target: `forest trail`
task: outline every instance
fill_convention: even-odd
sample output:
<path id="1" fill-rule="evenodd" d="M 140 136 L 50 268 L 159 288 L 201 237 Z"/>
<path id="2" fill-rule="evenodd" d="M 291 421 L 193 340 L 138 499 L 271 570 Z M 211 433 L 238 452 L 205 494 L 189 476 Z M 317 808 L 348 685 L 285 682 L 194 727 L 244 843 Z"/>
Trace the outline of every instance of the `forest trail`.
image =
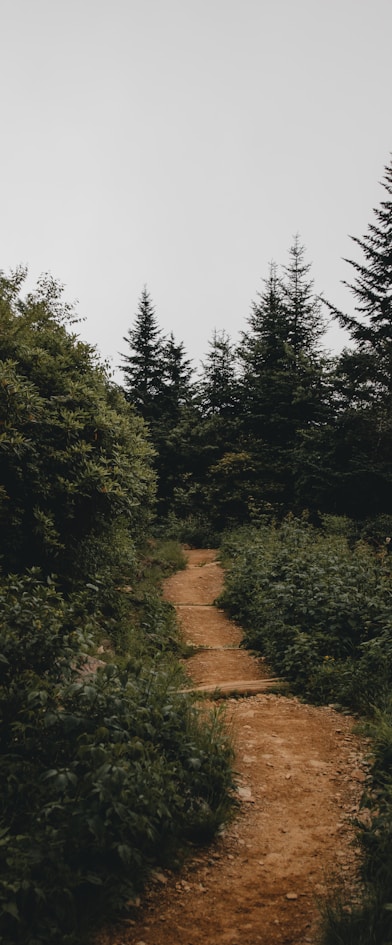
<path id="1" fill-rule="evenodd" d="M 351 819 L 356 816 L 366 774 L 364 741 L 353 733 L 353 719 L 339 714 L 332 707 L 311 707 L 283 694 L 259 691 L 245 698 L 225 699 L 227 720 L 236 748 L 235 769 L 241 809 L 212 844 L 197 849 L 180 873 L 159 869 L 130 917 L 99 937 L 99 945 L 297 945 L 316 944 L 319 921 L 318 903 L 333 883 L 350 886 L 356 883 L 357 855 L 351 844 L 354 834 Z M 240 693 L 264 687 L 269 674 L 262 661 L 243 650 L 238 650 L 242 632 L 212 604 L 222 589 L 223 573 L 212 550 L 187 551 L 188 567 L 165 581 L 165 596 L 175 605 L 185 641 L 199 648 L 185 663 L 195 687 L 232 688 Z"/>

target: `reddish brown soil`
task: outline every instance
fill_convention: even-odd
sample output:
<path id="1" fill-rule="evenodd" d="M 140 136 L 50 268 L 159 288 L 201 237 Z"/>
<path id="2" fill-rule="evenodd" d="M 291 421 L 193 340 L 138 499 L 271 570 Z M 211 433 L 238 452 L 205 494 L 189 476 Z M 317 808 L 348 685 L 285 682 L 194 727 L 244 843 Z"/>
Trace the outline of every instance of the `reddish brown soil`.
<path id="1" fill-rule="evenodd" d="M 129 917 L 99 937 L 99 945 L 279 945 L 316 944 L 319 924 L 319 904 L 332 885 L 356 884 L 357 854 L 351 844 L 354 834 L 351 819 L 356 815 L 366 773 L 363 757 L 367 745 L 353 733 L 353 719 L 339 714 L 331 707 L 312 707 L 290 696 L 266 691 L 243 698 L 225 699 L 227 722 L 235 743 L 238 793 L 241 803 L 237 816 L 208 848 L 197 849 L 180 873 L 158 870 L 140 902 L 130 909 Z M 212 604 L 222 588 L 223 573 L 212 550 L 188 552 L 188 568 L 166 581 L 165 596 L 175 604 L 186 642 L 209 648 L 197 651 L 186 663 L 194 684 L 242 691 L 262 688 L 268 673 L 263 661 L 237 649 L 242 633 Z"/>

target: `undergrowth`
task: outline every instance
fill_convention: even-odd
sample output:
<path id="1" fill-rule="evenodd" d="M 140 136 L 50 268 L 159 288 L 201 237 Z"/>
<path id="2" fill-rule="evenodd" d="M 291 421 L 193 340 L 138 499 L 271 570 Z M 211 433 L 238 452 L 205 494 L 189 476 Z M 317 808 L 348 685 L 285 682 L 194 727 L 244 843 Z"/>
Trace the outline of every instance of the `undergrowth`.
<path id="1" fill-rule="evenodd" d="M 366 819 L 358 817 L 358 840 L 363 851 L 361 885 L 351 902 L 336 895 L 325 905 L 321 945 L 392 945 L 392 560 L 385 550 L 379 524 L 370 543 L 358 535 L 373 536 L 370 526 L 361 528 L 345 519 L 326 517 L 319 528 L 290 517 L 279 525 L 240 529 L 224 538 L 221 554 L 228 568 L 225 587 L 219 603 L 245 628 L 245 646 L 263 654 L 274 672 L 289 681 L 291 690 L 300 696 L 317 703 L 331 703 L 356 713 L 365 722 L 374 747 L 370 782 L 362 799 L 362 806 L 368 813 Z"/>
<path id="2" fill-rule="evenodd" d="M 173 609 L 159 596 L 157 572 L 151 584 L 148 560 L 143 561 L 135 587 L 123 585 L 104 594 L 96 584 L 65 598 L 53 580 L 44 580 L 39 571 L 0 580 L 0 784 L 0 937 L 4 945 L 76 945 L 83 940 L 91 923 L 136 895 L 153 864 L 171 862 L 186 840 L 201 841 L 212 835 L 229 813 L 232 782 L 232 751 L 220 710 L 200 716 L 193 696 L 184 691 L 184 678 L 175 655 L 177 645 Z M 88 661 L 104 634 L 110 639 L 109 661 L 93 671 Z M 178 565 L 179 555 L 153 548 L 155 567 L 163 559 L 163 572 Z M 118 644 L 123 656 L 118 661 L 116 651 Z"/>
<path id="3" fill-rule="evenodd" d="M 391 558 L 385 552 L 377 554 L 364 540 L 351 545 L 344 534 L 336 534 L 336 525 L 331 535 L 326 529 L 317 529 L 306 522 L 288 518 L 279 526 L 242 530 L 237 540 L 235 535 L 228 536 L 221 551 L 231 561 L 221 602 L 231 616 L 239 621 L 245 630 L 244 645 L 265 655 L 274 672 L 288 679 L 294 692 L 316 702 L 337 702 L 356 711 L 367 713 L 370 706 L 387 704 L 392 681 L 392 629 Z"/>

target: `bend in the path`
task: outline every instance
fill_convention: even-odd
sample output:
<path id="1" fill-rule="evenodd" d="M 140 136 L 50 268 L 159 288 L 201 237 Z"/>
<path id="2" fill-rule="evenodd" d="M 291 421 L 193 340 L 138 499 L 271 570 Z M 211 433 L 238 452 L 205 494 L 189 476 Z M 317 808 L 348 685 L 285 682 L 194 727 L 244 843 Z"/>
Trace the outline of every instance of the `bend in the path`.
<path id="1" fill-rule="evenodd" d="M 315 942 L 318 919 L 317 901 L 327 890 L 330 872 L 337 869 L 339 885 L 355 882 L 356 853 L 352 846 L 351 818 L 357 811 L 365 773 L 362 762 L 362 744 L 352 731 L 352 721 L 329 708 L 311 707 L 291 698 L 264 693 L 224 703 L 236 750 L 235 764 L 241 808 L 238 815 L 211 846 L 197 850 L 180 875 L 158 870 L 140 906 L 113 936 L 101 937 L 99 945 L 304 945 Z M 226 648 L 206 652 L 209 658 L 219 660 L 248 655 L 227 648 L 232 634 L 241 633 L 219 613 L 219 624 L 210 625 L 208 615 L 217 609 L 191 605 L 213 602 L 222 579 L 222 572 L 213 562 L 213 552 L 191 552 L 188 569 L 170 578 L 166 585 L 166 596 L 177 604 L 185 638 L 197 643 L 214 639 L 214 646 Z M 189 661 L 192 674 L 196 672 L 196 656 Z M 266 671 L 253 665 L 251 672 Z"/>
<path id="2" fill-rule="evenodd" d="M 197 652 L 186 661 L 186 667 L 196 689 L 213 692 L 216 686 L 222 693 L 263 691 L 276 683 L 271 681 L 263 659 L 257 659 L 244 650 L 239 649 L 243 634 L 240 628 L 213 604 L 223 590 L 224 571 L 216 561 L 216 551 L 209 549 L 204 551 L 189 551 L 187 571 L 177 573 L 165 582 L 165 596 L 175 607 L 184 639 L 187 644 L 198 648 Z"/>

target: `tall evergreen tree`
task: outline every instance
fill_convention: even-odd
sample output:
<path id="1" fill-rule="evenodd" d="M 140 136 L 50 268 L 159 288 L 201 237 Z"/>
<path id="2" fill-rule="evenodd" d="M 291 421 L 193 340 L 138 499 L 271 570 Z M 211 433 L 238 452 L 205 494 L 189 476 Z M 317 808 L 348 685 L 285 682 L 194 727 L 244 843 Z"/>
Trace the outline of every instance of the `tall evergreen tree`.
<path id="1" fill-rule="evenodd" d="M 350 259 L 345 260 L 354 269 L 355 277 L 353 282 L 344 282 L 353 293 L 356 303 L 355 310 L 357 314 L 349 316 L 330 305 L 330 308 L 343 326 L 348 329 L 361 355 L 366 356 L 362 360 L 363 366 L 367 366 L 367 378 L 374 385 L 380 385 L 387 391 L 392 391 L 392 158 L 385 170 L 385 174 L 382 184 L 387 196 L 374 211 L 375 222 L 368 225 L 368 232 L 361 238 L 354 236 L 350 238 L 361 249 L 363 258 L 361 262 Z"/>
<path id="2" fill-rule="evenodd" d="M 248 438 L 255 471 L 254 495 L 258 502 L 267 503 L 277 510 L 284 511 L 302 502 L 297 486 L 300 445 L 304 432 L 320 421 L 322 400 L 321 381 L 322 366 L 317 346 L 317 342 L 323 330 L 319 304 L 313 292 L 313 284 L 308 277 L 310 266 L 304 262 L 304 249 L 296 238 L 290 252 L 290 265 L 284 269 L 283 279 L 278 276 L 276 264 L 272 264 L 264 290 L 252 307 L 248 331 L 243 333 L 239 349 L 239 357 L 242 364 L 242 403 L 244 430 Z"/>
<path id="3" fill-rule="evenodd" d="M 199 400 L 203 416 L 217 415 L 224 417 L 233 416 L 237 405 L 236 354 L 229 335 L 225 330 L 219 332 L 214 330 L 212 339 L 209 343 L 210 349 L 205 359 L 202 363 L 202 374 L 198 386 Z"/>
<path id="4" fill-rule="evenodd" d="M 288 405 L 282 402 L 283 390 L 277 391 L 278 377 L 282 376 L 285 385 L 289 381 L 288 368 L 289 347 L 288 349 L 289 326 L 283 304 L 282 287 L 277 275 L 277 266 L 271 263 L 268 280 L 266 278 L 264 292 L 258 294 L 258 301 L 252 303 L 252 309 L 248 321 L 248 331 L 243 332 L 238 351 L 239 360 L 242 366 L 242 407 L 245 419 L 245 425 L 251 434 L 271 439 L 276 435 L 281 438 L 277 423 L 276 410 L 283 421 L 288 411 Z M 275 383 L 271 385 L 272 375 Z"/>
<path id="5" fill-rule="evenodd" d="M 183 342 L 177 343 L 172 332 L 164 342 L 162 348 L 162 394 L 161 407 L 162 421 L 172 427 L 177 423 L 180 417 L 182 409 L 192 402 L 193 394 L 192 376 L 193 372 L 191 360 L 187 358 Z"/>
<path id="6" fill-rule="evenodd" d="M 189 447 L 188 436 L 184 437 L 184 431 L 189 429 L 189 436 L 191 436 L 192 424 L 188 425 L 193 415 L 193 401 L 194 393 L 192 381 L 192 362 L 187 358 L 183 342 L 176 343 L 172 332 L 163 344 L 162 353 L 162 391 L 158 401 L 155 422 L 152 428 L 153 443 L 156 450 L 156 467 L 158 475 L 158 511 L 161 516 L 166 515 L 172 505 L 173 493 L 181 479 Z"/>
<path id="7" fill-rule="evenodd" d="M 390 463 L 392 452 L 392 160 L 386 168 L 382 185 L 387 196 L 374 211 L 375 218 L 362 238 L 351 237 L 363 256 L 360 261 L 346 260 L 355 272 L 353 282 L 344 282 L 352 291 L 355 301 L 355 314 L 347 315 L 328 303 L 331 312 L 348 331 L 354 344 L 353 349 L 345 349 L 339 361 L 337 384 L 339 409 L 336 436 L 336 465 L 339 476 L 339 502 L 341 507 L 358 517 L 384 512 L 392 513 L 392 479 Z"/>
<path id="8" fill-rule="evenodd" d="M 125 377 L 125 390 L 127 398 L 135 407 L 138 413 L 151 424 L 157 419 L 159 412 L 159 399 L 163 391 L 164 351 L 162 335 L 158 325 L 153 304 L 146 287 L 144 287 L 139 302 L 134 325 L 123 339 L 129 347 L 129 352 L 120 355 L 124 363 L 121 367 Z"/>
<path id="9" fill-rule="evenodd" d="M 196 428 L 197 449 L 196 468 L 198 472 L 198 481 L 201 486 L 199 495 L 203 500 L 215 528 L 221 529 L 240 520 L 246 515 L 247 503 L 247 466 L 248 456 L 243 450 L 241 442 L 241 426 L 238 414 L 239 401 L 238 396 L 237 360 L 235 348 L 227 332 L 214 330 L 207 355 L 202 364 L 202 373 L 198 386 L 197 402 L 200 410 L 200 421 Z"/>
<path id="10" fill-rule="evenodd" d="M 288 266 L 283 267 L 284 276 L 281 282 L 283 307 L 286 313 L 288 330 L 288 342 L 291 348 L 293 365 L 295 370 L 301 370 L 301 362 L 304 356 L 313 358 L 317 350 L 319 340 L 325 330 L 322 316 L 320 303 L 314 292 L 314 282 L 309 276 L 311 268 L 310 264 L 305 262 L 305 248 L 301 243 L 297 234 L 289 251 L 290 260 Z"/>

